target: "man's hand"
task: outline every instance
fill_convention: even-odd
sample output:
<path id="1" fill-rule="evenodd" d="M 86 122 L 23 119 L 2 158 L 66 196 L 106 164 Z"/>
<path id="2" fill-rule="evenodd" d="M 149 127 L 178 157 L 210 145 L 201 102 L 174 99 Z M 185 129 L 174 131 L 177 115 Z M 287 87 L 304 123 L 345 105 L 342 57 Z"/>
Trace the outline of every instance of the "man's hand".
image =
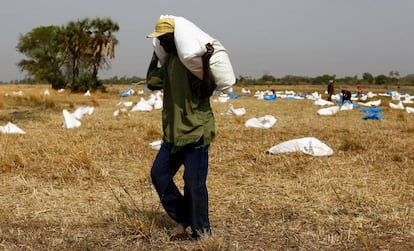
<path id="1" fill-rule="evenodd" d="M 209 43 L 205 45 L 206 47 L 206 51 L 203 55 L 202 57 L 203 67 L 208 66 L 209 66 L 209 61 L 214 52 L 214 46 L 213 48 L 212 44 Z"/>
<path id="2" fill-rule="evenodd" d="M 214 52 L 214 47 L 209 43 L 205 45 L 207 50 L 206 53 L 202 56 L 203 70 L 203 79 L 204 83 L 201 87 L 202 98 L 203 97 L 209 97 L 213 94 L 214 90 L 217 86 L 213 75 L 210 69 L 210 59 Z"/>

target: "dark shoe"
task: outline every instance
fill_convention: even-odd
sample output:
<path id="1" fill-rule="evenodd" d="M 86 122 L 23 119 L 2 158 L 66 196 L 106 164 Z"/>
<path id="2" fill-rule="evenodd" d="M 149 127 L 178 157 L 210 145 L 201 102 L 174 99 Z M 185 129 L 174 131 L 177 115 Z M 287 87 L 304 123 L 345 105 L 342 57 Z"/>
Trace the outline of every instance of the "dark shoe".
<path id="1" fill-rule="evenodd" d="M 210 239 L 212 236 L 211 230 L 209 229 L 204 229 L 204 231 L 193 231 L 193 232 L 191 236 L 192 240 L 198 241 L 199 240 L 206 239 Z"/>

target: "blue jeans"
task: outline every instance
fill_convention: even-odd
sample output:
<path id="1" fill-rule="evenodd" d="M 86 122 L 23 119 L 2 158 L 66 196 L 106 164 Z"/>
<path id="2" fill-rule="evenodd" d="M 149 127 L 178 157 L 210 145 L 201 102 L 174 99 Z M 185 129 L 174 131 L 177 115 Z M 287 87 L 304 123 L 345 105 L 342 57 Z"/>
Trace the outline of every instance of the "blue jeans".
<path id="1" fill-rule="evenodd" d="M 167 143 L 162 143 L 161 147 L 156 157 L 151 170 L 151 176 L 152 182 L 160 198 L 162 205 L 169 216 L 178 223 L 191 227 L 193 233 L 193 237 L 198 237 L 202 234 L 211 234 L 208 210 L 208 193 L 206 184 L 206 180 L 208 171 L 208 146 L 203 145 L 203 137 L 197 143 L 190 144 L 178 149 L 172 147 Z M 173 178 L 181 166 L 184 165 L 184 195 L 180 192 L 173 180 Z"/>

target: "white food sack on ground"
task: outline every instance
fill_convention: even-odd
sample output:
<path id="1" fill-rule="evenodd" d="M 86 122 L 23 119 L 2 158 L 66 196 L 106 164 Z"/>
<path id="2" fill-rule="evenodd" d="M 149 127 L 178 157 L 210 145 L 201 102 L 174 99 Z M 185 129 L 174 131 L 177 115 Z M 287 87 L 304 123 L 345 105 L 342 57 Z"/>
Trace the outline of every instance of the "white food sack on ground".
<path id="1" fill-rule="evenodd" d="M 329 156 L 333 154 L 333 150 L 328 146 L 317 139 L 313 137 L 307 137 L 303 138 L 295 139 L 283 142 L 274 146 L 267 150 L 268 153 L 275 154 L 291 152 L 302 152 L 314 156 Z"/>

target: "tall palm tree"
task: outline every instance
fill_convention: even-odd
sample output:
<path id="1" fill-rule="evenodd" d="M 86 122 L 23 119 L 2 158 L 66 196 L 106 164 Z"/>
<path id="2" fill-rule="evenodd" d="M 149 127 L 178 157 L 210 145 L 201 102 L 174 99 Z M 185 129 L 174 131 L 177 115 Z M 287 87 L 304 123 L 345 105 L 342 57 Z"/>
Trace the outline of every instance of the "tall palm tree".
<path id="1" fill-rule="evenodd" d="M 119 25 L 111 20 L 110 18 L 101 19 L 99 18 L 95 18 L 90 22 L 91 30 L 91 34 L 88 51 L 92 54 L 91 61 L 92 73 L 92 77 L 95 81 L 97 80 L 98 70 L 106 65 L 109 67 L 109 59 L 113 59 L 115 56 L 115 47 L 118 43 L 117 39 L 113 33 L 119 31 Z"/>
<path id="2" fill-rule="evenodd" d="M 72 83 L 74 83 L 76 79 L 79 75 L 81 64 L 82 57 L 85 55 L 86 49 L 86 45 L 90 39 L 90 32 L 89 30 L 90 26 L 90 22 L 87 18 L 82 20 L 74 22 L 74 21 L 69 22 L 65 28 L 62 28 L 61 38 L 64 49 L 64 51 L 68 53 L 71 59 Z"/>

